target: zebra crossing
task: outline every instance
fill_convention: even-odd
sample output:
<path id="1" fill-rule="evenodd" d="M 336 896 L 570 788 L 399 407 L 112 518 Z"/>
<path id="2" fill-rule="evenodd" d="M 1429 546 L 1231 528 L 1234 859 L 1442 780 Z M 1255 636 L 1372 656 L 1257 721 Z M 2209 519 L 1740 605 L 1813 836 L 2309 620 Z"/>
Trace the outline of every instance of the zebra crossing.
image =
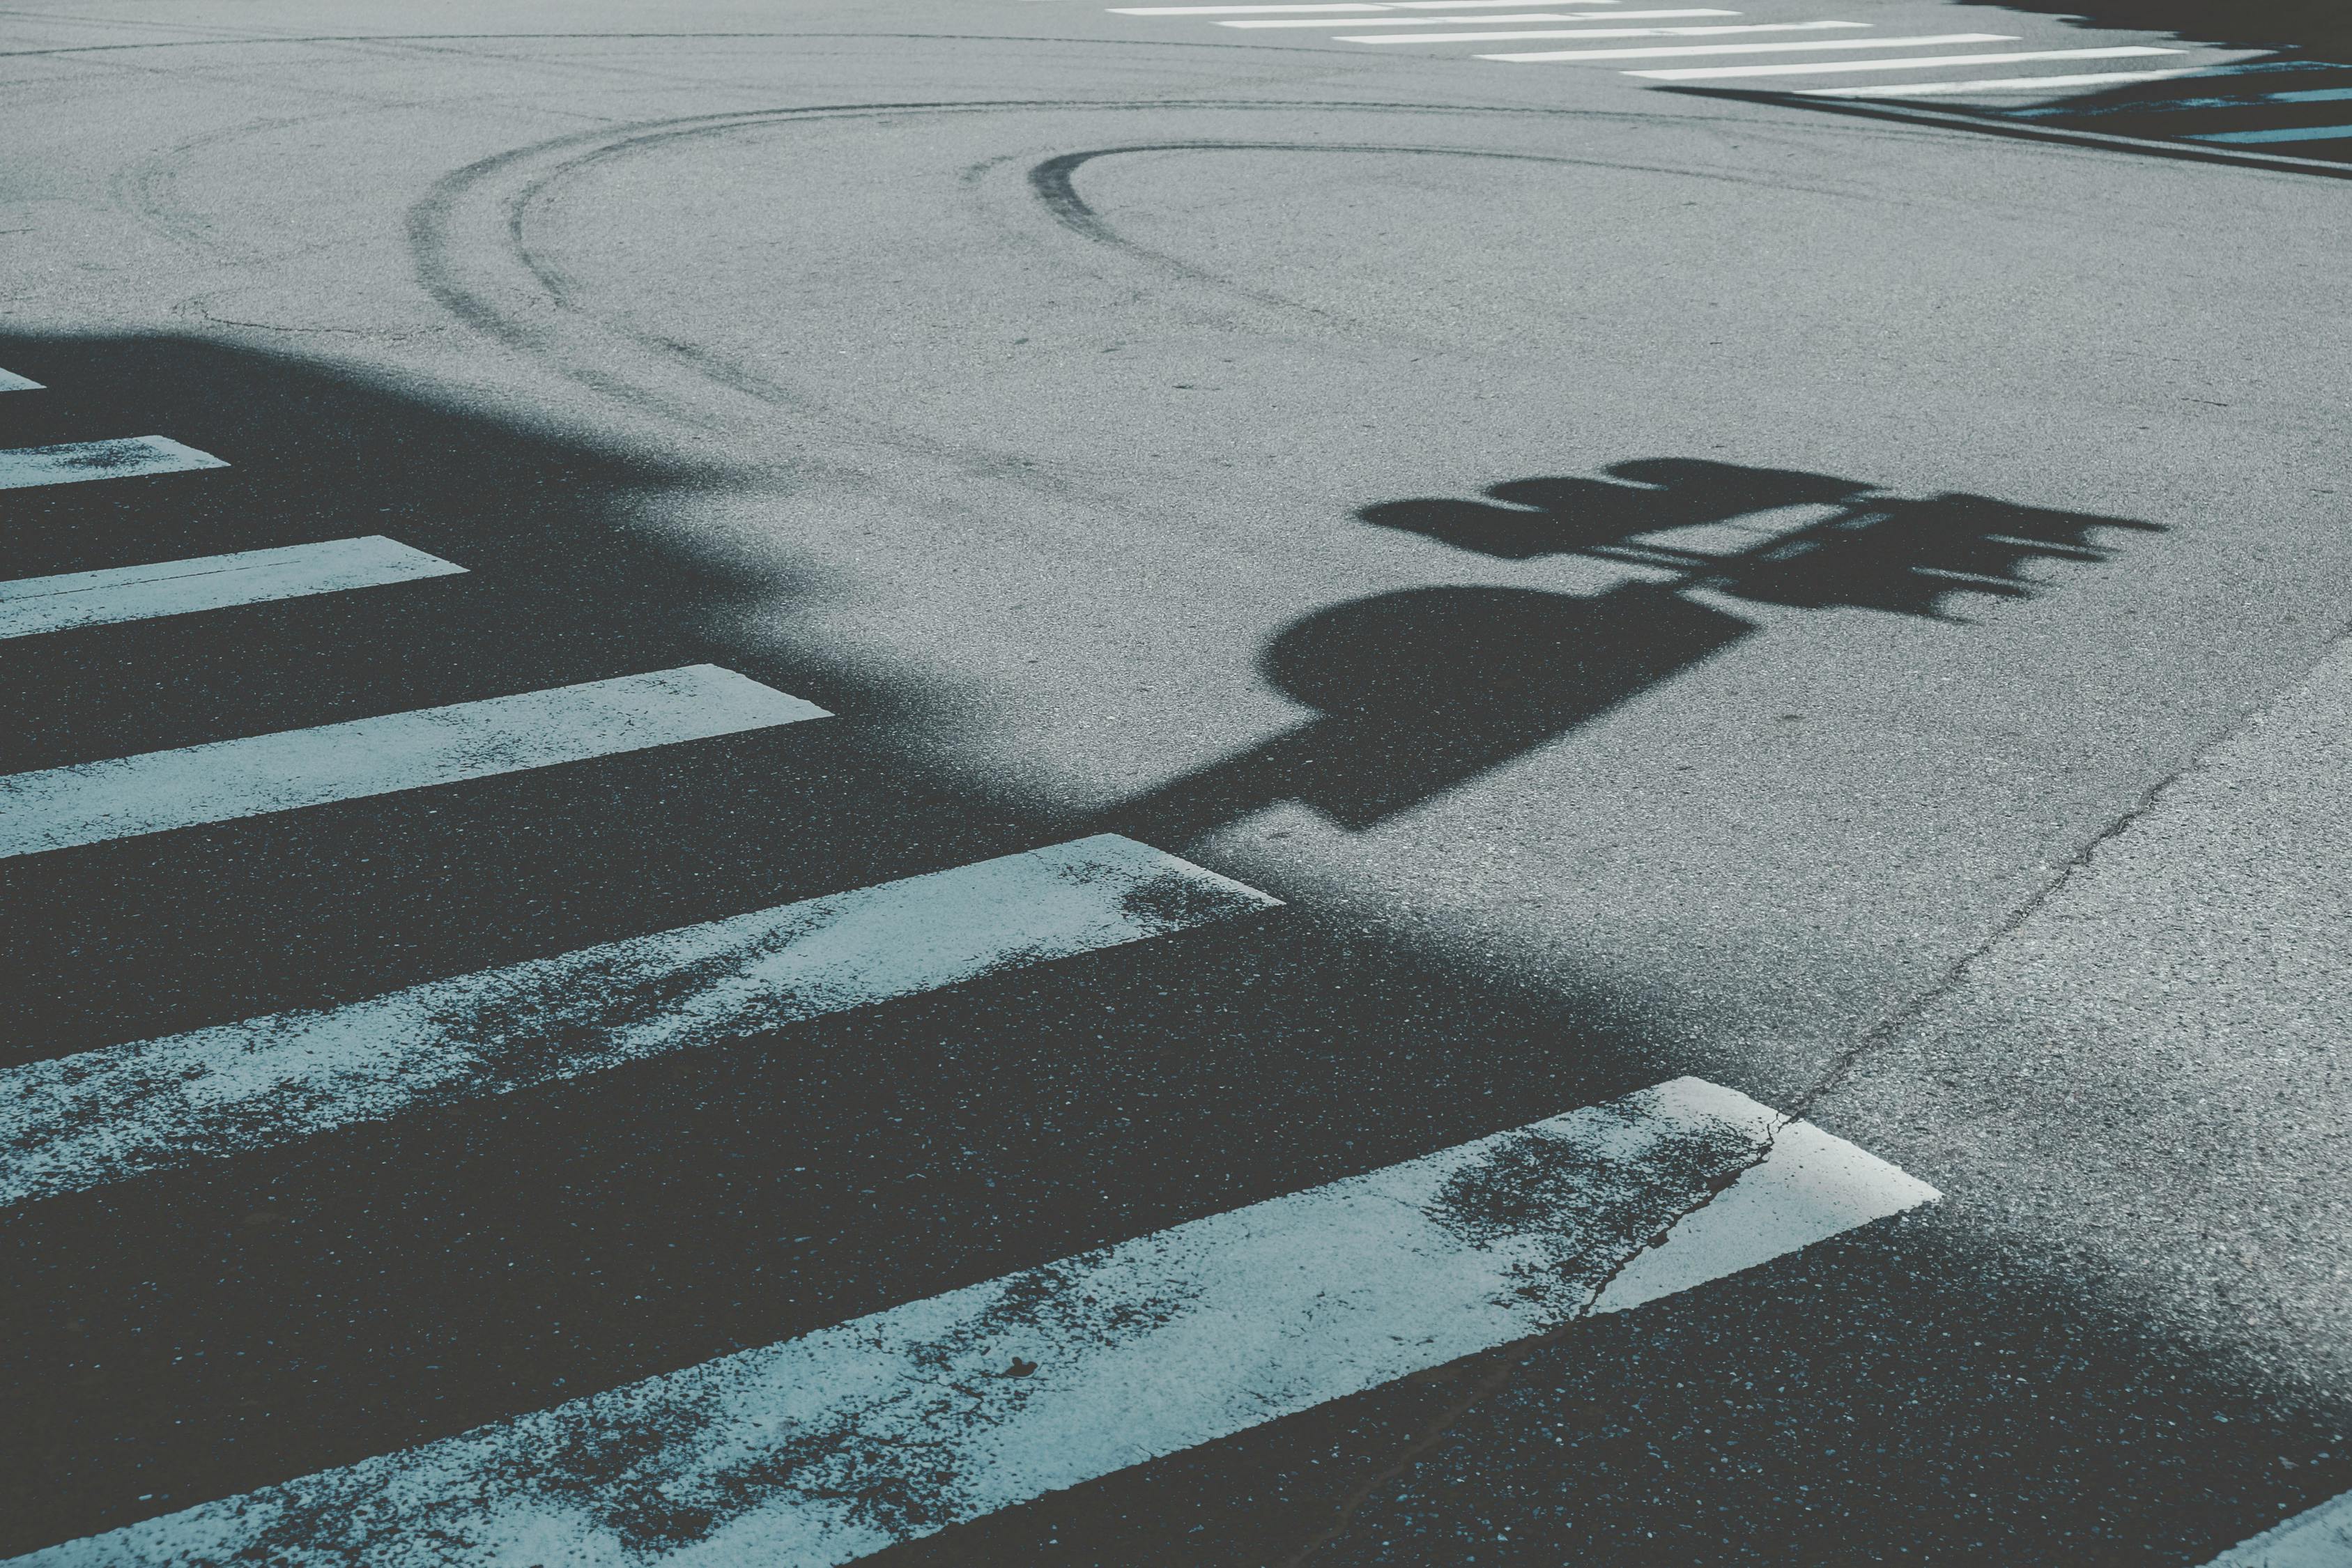
<path id="1" fill-rule="evenodd" d="M 1473 1355 L 1687 1290 L 1936 1200 L 1934 1189 L 1862 1150 L 1729 1089 L 1687 1077 L 1539 1121 L 640 1380 L 366 1460 L 195 1503 L 139 1493 L 145 1520 L 32 1551 L 26 1563 L 643 1561 L 837 1564 Z M 329 1005 L 276 1012 L 44 1058 L 0 1072 L 0 1210 L 16 1217 L 127 1183 L 192 1181 L 307 1141 L 577 1081 L 991 977 L 1266 914 L 1278 899 L 1132 838 L 1104 834 L 572 949 Z M 830 720 L 827 710 L 717 665 L 696 664 L 0 775 L 0 863 L 72 874 L 75 854 L 163 835 L 644 752 L 684 772 L 698 743 Z M 373 534 L 0 582 L 0 638 L 23 639 L 479 575 L 462 563 Z M 228 462 L 162 436 L 0 450 L 0 479 L 14 489 L 210 473 Z"/>
<path id="2" fill-rule="evenodd" d="M 1784 1119 L 1738 1093 L 1686 1078 L 1609 1103 L 1355 1178 L 1241 1209 L 435 1443 L 18 1558 L 26 1568 L 182 1568 L 252 1559 L 281 1564 L 691 1561 L 731 1564 L 835 1565 L 1452 1361 L 1665 1297 L 1936 1198 L 1934 1190 L 1842 1141 Z M 1481 1200 L 1500 1169 L 1531 1164 L 1567 1172 L 1587 1197 L 1573 1217 Z M 1612 1269 L 1629 1240 L 1667 1229 L 1675 1238 Z M 1706 1204 L 1712 1184 L 1732 1175 L 1729 1202 Z"/>
<path id="3" fill-rule="evenodd" d="M 463 574 L 466 569 L 379 535 L 16 580 L 0 585 L 0 639 L 85 626 L 136 621 Z"/>
<path id="4" fill-rule="evenodd" d="M 1750 21 L 1730 9 L 1631 10 L 1612 0 L 1544 8 L 1505 0 L 1378 0 L 1355 5 L 1295 4 L 1116 6 L 1112 15 L 1239 29 L 1316 30 L 1336 44 L 1365 48 L 1440 48 L 1501 64 L 1612 67 L 1628 78 L 1686 91 L 1725 91 L 1814 108 L 1893 114 L 2021 133 L 2171 143 L 2284 164 L 2352 163 L 2352 64 L 2179 43 L 2059 44 L 2004 32 L 1968 31 L 1877 36 L 1874 24 L 1836 17 Z M 1539 44 L 1546 47 L 1499 49 L 1493 46 Z"/>

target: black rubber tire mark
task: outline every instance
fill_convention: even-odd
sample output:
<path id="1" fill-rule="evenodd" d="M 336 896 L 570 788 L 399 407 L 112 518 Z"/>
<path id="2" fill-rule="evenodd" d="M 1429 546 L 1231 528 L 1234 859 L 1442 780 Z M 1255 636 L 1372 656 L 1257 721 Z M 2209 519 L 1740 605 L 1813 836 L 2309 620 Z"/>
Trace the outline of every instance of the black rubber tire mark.
<path id="1" fill-rule="evenodd" d="M 1181 259 L 1126 238 L 1076 191 L 1075 177 L 1079 169 L 1099 158 L 1133 153 L 1195 152 L 1328 153 L 1464 158 L 1597 169 L 1613 173 L 1647 173 L 1780 190 L 1802 188 L 1783 181 L 1769 181 L 1680 167 L 1507 151 L 1410 144 L 1202 141 L 1120 145 L 1061 154 L 1034 164 L 1027 178 L 1034 194 L 1048 214 L 1064 227 L 1093 242 L 1114 247 L 1183 276 L 1269 305 L 1329 319 L 1329 313 L 1301 302 L 1251 289 Z"/>
<path id="2" fill-rule="evenodd" d="M 1222 99 L 1035 99 L 855 103 L 733 111 L 600 127 L 509 150 L 463 166 L 440 180 L 410 209 L 407 236 L 422 285 L 450 316 L 587 388 L 640 408 L 654 406 L 681 424 L 709 429 L 713 421 L 698 411 L 561 351 L 547 327 L 503 309 L 463 280 L 449 225 L 461 202 L 502 177 L 551 157 L 559 160 L 500 199 L 506 256 L 527 274 L 541 299 L 558 312 L 585 315 L 570 279 L 533 252 L 523 232 L 527 210 L 578 174 L 613 158 L 635 155 L 673 141 L 802 121 L 1036 111 L 1307 110 L 1656 124 L 1661 119 L 1712 123 L 1717 117 L 1549 107 L 1472 105 L 1389 100 Z M 704 348 L 591 318 L 593 324 L 660 362 L 682 365 L 711 383 L 761 403 L 837 421 L 869 443 L 1061 495 L 1104 500 L 1042 472 L 1032 460 L 1004 452 L 965 447 L 837 408 Z M 1760 188 L 1851 196 L 1834 187 L 1623 161 L 1433 147 L 1381 148 L 1367 144 L 1202 142 L 1162 145 L 1207 149 L 1295 145 L 1315 151 L 1402 151 L 1680 175 Z M 1260 303 L 1329 320 L 1311 306 L 1251 292 L 1169 257 L 1156 261 Z M 1071 189 L 1063 220 L 1100 221 Z M 1073 156 L 1070 171 L 1087 159 L 1138 148 L 1108 148 Z"/>
<path id="3" fill-rule="evenodd" d="M 184 247 L 245 264 L 282 260 L 322 248 L 317 242 L 272 255 L 224 244 L 200 224 L 182 216 L 164 191 L 195 153 L 222 144 L 319 121 L 346 119 L 412 105 L 328 109 L 302 114 L 244 121 L 179 142 L 135 164 L 117 172 L 109 183 L 110 195 L 139 222 Z"/>

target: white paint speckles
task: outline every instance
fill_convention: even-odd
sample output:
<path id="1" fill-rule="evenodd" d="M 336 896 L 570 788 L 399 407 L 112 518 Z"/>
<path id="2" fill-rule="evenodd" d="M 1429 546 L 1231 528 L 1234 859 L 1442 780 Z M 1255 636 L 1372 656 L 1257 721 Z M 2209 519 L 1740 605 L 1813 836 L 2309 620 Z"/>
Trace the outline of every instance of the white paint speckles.
<path id="1" fill-rule="evenodd" d="M 829 716 L 824 710 L 716 666 L 704 665 L 0 777 L 0 858 L 505 773 Z"/>
<path id="2" fill-rule="evenodd" d="M 305 1568 L 362 1561 L 380 1568 L 529 1563 L 824 1568 L 1469 1355 L 1573 1323 L 1607 1285 L 1604 1310 L 1681 1289 L 1934 1199 L 1934 1190 L 1826 1134 L 1792 1140 L 1778 1114 L 1736 1092 L 1685 1078 L 1614 1101 L 1327 1186 L 1243 1208 L 428 1445 L 147 1521 L 17 1559 L 18 1568 L 181 1568 L 240 1560 Z M 1728 1179 L 1718 1205 L 1759 1194 L 1709 1237 L 1655 1249 L 1682 1258 L 1636 1287 L 1615 1266 L 1695 1208 Z"/>
<path id="3" fill-rule="evenodd" d="M 1103 836 L 424 985 L 330 1010 L 290 1013 L 103 1049 L 0 1072 L 0 1203 L 23 1203 L 279 1143 L 424 1106 L 514 1091 L 674 1051 L 744 1037 L 799 1020 L 951 985 L 997 971 L 1132 942 L 1276 904 L 1269 896 L 1127 838 Z"/>
<path id="4" fill-rule="evenodd" d="M 2339 1496 L 2230 1550 L 2208 1564 L 2206 1568 L 2343 1568 L 2352 1562 L 2352 1492 Z"/>
<path id="5" fill-rule="evenodd" d="M 18 374 L 0 368 L 0 393 L 18 391 L 42 390 L 43 384 Z"/>
<path id="6" fill-rule="evenodd" d="M 226 461 L 161 436 L 142 437 L 0 450 L 0 489 L 25 488 L 145 476 L 228 467 Z"/>
<path id="7" fill-rule="evenodd" d="M 369 536 L 0 583 L 0 638 L 172 616 L 461 574 L 465 569 L 383 536 Z"/>

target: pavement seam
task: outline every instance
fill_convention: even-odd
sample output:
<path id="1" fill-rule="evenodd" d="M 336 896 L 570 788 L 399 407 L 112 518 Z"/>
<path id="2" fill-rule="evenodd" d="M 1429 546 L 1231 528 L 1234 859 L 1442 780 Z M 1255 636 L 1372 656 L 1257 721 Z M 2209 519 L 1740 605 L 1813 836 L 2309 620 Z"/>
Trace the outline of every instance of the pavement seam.
<path id="1" fill-rule="evenodd" d="M 1768 1161 L 1780 1133 L 1801 1117 L 1780 1113 L 1763 1134 L 1752 1157 L 1727 1173 L 1709 1179 L 1706 1194 L 1675 1213 L 1652 1236 L 1625 1250 L 1605 1269 L 1575 1312 L 1547 1331 L 1471 1359 L 1468 1365 L 1489 1363 L 1467 1392 L 1437 1412 L 1392 1459 L 1366 1477 L 1333 1505 L 1334 1520 L 1271 1568 L 1301 1568 L 1346 1536 L 1361 1509 L 1383 1486 L 1412 1468 L 1467 1416 L 1512 1385 L 1520 1368 L 1537 1353 L 1561 1342 L 1598 1313 L 1600 1305 L 1618 1279 L 1643 1254 L 1665 1246 L 1680 1226 L 1707 1208 L 1746 1175 Z"/>
<path id="2" fill-rule="evenodd" d="M 1812 1108 L 1865 1058 L 1958 990 L 1981 958 L 2024 925 L 2091 864 L 2104 846 L 2120 837 L 2157 808 L 2183 782 L 2212 768 L 2221 751 L 2259 727 L 2352 637 L 2351 625 L 2326 642 L 2320 657 L 2295 680 L 2198 748 L 2181 765 L 2142 791 L 2136 801 L 2053 868 L 2052 875 L 1918 994 L 1863 1032 L 1766 1131 L 1752 1159 L 1711 1184 L 1706 1195 L 1679 1211 L 1654 1237 L 1628 1250 L 1603 1274 L 1578 1311 L 1549 1331 L 1479 1357 L 1491 1363 L 1468 1392 L 1440 1411 L 1391 1460 L 1369 1475 L 1334 1505 L 1335 1519 L 1272 1568 L 1301 1568 L 1346 1535 L 1358 1513 L 1385 1484 L 1412 1468 L 1468 1415 L 1512 1385 L 1518 1369 L 1536 1353 L 1561 1342 L 1593 1317 L 1611 1286 L 1643 1253 L 1665 1244 L 1679 1226 L 1714 1204 L 1732 1184 L 1768 1161 L 1782 1131 L 1810 1118 Z"/>
<path id="3" fill-rule="evenodd" d="M 1817 1080 L 1796 1099 L 1788 1119 L 1801 1120 L 1864 1059 L 1958 990 L 1980 960 L 2026 924 L 2089 867 L 2106 845 L 2121 837 L 2164 803 L 2179 784 L 2213 769 L 2221 752 L 2264 724 L 2287 699 L 2307 687 L 2320 668 L 2352 638 L 2352 626 L 2347 626 L 2325 644 L 2320 656 L 2297 679 L 2198 748 L 2181 765 L 2143 791 L 2135 802 L 2053 868 L 2051 875 L 2009 914 L 1995 923 L 1977 943 L 1948 965 L 1934 984 L 1858 1036 Z"/>

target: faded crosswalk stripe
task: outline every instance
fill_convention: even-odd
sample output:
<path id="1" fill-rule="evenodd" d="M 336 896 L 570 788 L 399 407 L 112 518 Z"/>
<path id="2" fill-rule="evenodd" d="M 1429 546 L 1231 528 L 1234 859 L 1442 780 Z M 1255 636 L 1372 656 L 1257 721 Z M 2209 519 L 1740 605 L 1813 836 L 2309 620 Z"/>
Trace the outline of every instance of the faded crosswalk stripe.
<path id="1" fill-rule="evenodd" d="M 157 617 L 461 574 L 466 569 L 382 536 L 369 536 L 0 583 L 0 638 Z"/>
<path id="2" fill-rule="evenodd" d="M 0 450 L 0 489 L 25 488 L 136 477 L 228 467 L 226 461 L 162 436 L 141 437 Z"/>
<path id="3" fill-rule="evenodd" d="M 1251 18 L 1222 21 L 1217 26 L 1237 29 L 1327 29 L 1335 25 L 1402 28 L 1456 26 L 1474 20 L 1482 26 L 1539 22 L 1624 21 L 1735 16 L 1741 13 L 1725 9 L 1685 8 L 1678 9 L 1622 11 L 1612 13 L 1539 12 L 1522 15 L 1480 16 L 1473 18 L 1453 16 L 1371 16 L 1303 19 L 1292 18 Z"/>
<path id="4" fill-rule="evenodd" d="M 2236 1546 L 2208 1564 L 2205 1568 L 2343 1568 L 2352 1562 L 2352 1492 L 2339 1496 Z"/>
<path id="5" fill-rule="evenodd" d="M 823 709 L 716 666 L 697 666 L 0 777 L 0 858 L 485 777 L 829 716 Z"/>
<path id="6" fill-rule="evenodd" d="M 1287 13 L 1371 13 L 1492 9 L 1506 9 L 1528 5 L 1528 0 L 1391 0 L 1384 4 L 1363 0 L 1360 3 L 1223 4 L 1110 8 L 1111 14 L 1132 16 L 1204 16 Z M 1579 8 L 1618 4 L 1620 0 L 1571 0 Z M 1352 16 L 1342 15 L 1334 17 L 1341 21 L 1353 20 Z"/>
<path id="7" fill-rule="evenodd" d="M 2026 51 L 1969 56 L 1927 57 L 1890 60 L 1843 61 L 1692 68 L 1644 69 L 1627 72 L 1631 76 L 1666 80 L 1686 80 L 1914 69 L 1973 68 L 1990 64 L 2008 64 L 2060 59 L 2125 58 L 2182 54 L 2183 49 L 2136 46 L 2101 48 Z"/>
<path id="8" fill-rule="evenodd" d="M 1697 37 L 1768 33 L 1811 32 L 1862 28 L 1869 24 L 1838 21 L 1811 21 L 1806 22 L 1691 26 L 1625 27 L 1486 31 L 1438 34 L 1391 34 L 1337 37 L 1337 42 L 1369 44 L 1427 44 L 1573 38 L 1583 39 L 1610 39 L 1648 37 Z M 1847 46 L 1825 43 L 1816 46 L 1790 46 L 1829 47 Z"/>
<path id="9" fill-rule="evenodd" d="M 4 369 L 0 369 L 0 392 L 43 389 L 43 384 Z"/>
<path id="10" fill-rule="evenodd" d="M 1706 45 L 1584 50 L 1556 50 L 1485 54 L 1476 58 L 1510 62 L 1558 62 L 1729 55 L 1811 52 L 1824 50 L 1873 50 L 1942 45 L 2011 41 L 2014 35 L 1958 34 L 1929 37 Z"/>
<path id="11" fill-rule="evenodd" d="M 255 1561 L 287 1568 L 364 1562 L 381 1568 L 466 1564 L 692 1563 L 705 1568 L 808 1568 L 835 1564 L 1454 1360 L 1692 1288 L 1936 1198 L 1934 1190 L 1861 1150 L 1726 1089 L 1685 1078 L 1607 1103 L 1360 1176 L 1211 1217 L 411 1449 L 145 1521 L 16 1559 L 20 1568 L 148 1568 Z"/>
<path id="12" fill-rule="evenodd" d="M 329 1010 L 293 1012 L 80 1054 L 0 1072 L 0 1204 L 42 1199 L 205 1159 L 248 1152 L 424 1106 L 508 1093 L 1035 963 L 1152 938 L 1277 904 L 1270 896 L 1122 837 L 1102 836 L 426 984 Z"/>
<path id="13" fill-rule="evenodd" d="M 2053 76 L 1795 89 L 1800 95 L 1814 97 L 1888 98 L 1966 95 L 2011 91 L 2045 93 L 2060 89 L 2082 86 L 2106 86 L 2204 74 L 2200 68 L 2189 67 L 2147 71 L 2116 71 Z"/>

